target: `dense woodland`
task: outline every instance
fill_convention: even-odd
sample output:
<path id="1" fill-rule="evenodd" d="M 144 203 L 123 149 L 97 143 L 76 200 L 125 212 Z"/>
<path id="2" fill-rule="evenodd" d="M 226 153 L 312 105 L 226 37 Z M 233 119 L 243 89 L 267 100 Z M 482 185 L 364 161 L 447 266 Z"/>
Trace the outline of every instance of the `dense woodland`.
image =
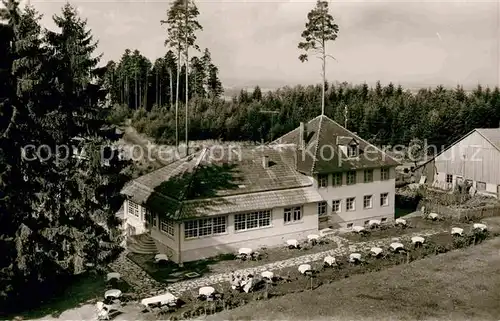
<path id="1" fill-rule="evenodd" d="M 415 95 L 398 86 L 377 84 L 374 88 L 369 88 L 366 84 L 360 85 L 341 84 L 327 87 L 325 103 L 325 114 L 365 138 L 378 145 L 408 144 L 416 138 L 438 146 L 448 145 L 472 129 L 482 127 L 498 127 L 500 120 L 500 90 L 478 87 L 471 92 L 466 92 L 460 87 L 453 89 L 446 89 L 442 87 L 422 89 Z M 321 86 L 298 86 L 291 88 L 287 87 L 263 94 L 258 87 L 252 92 L 243 91 L 231 101 L 200 99 L 191 99 L 189 106 L 189 139 L 208 139 L 269 141 L 297 127 L 300 121 L 308 120 L 320 114 L 321 110 Z M 141 109 L 137 111 L 117 108 L 116 115 L 132 115 L 133 124 L 136 128 L 163 143 L 173 143 L 175 123 L 173 110 L 167 105 L 151 109 Z M 276 110 L 276 114 L 265 113 Z M 184 130 L 181 125 L 181 138 Z"/>
<path id="2" fill-rule="evenodd" d="M 115 215 L 122 203 L 119 191 L 130 177 L 131 165 L 112 156 L 107 164 L 102 163 L 102 151 L 111 156 L 109 147 L 116 139 L 107 128 L 131 117 L 133 126 L 162 143 L 174 143 L 184 139 L 184 120 L 188 120 L 189 140 L 207 139 L 268 141 L 296 127 L 300 121 L 310 119 L 320 114 L 324 103 L 325 114 L 377 144 L 405 144 L 417 138 L 439 145 L 448 144 L 474 127 L 498 127 L 500 119 L 500 90 L 480 87 L 468 95 L 461 87 L 451 90 L 439 87 L 412 94 L 398 86 L 377 84 L 373 89 L 365 85 L 327 84 L 324 72 L 321 85 L 288 87 L 265 93 L 257 86 L 252 92 L 243 91 L 231 100 L 222 99 L 223 89 L 210 49 L 197 48 L 196 34 L 204 28 L 197 22 L 198 10 L 192 1 L 176 0 L 166 10 L 166 19 L 161 22 L 165 30 L 165 55 L 152 62 L 135 50 L 127 50 L 117 62 L 101 63 L 96 41 L 85 20 L 67 3 L 53 19 L 58 30 L 47 30 L 40 25 L 40 16 L 33 7 L 20 8 L 17 0 L 4 0 L 5 8 L 0 11 L 0 252 L 0 312 L 12 307 L 25 308 L 50 294 L 75 275 L 100 270 L 119 255 L 123 238 Z M 336 39 L 339 28 L 333 21 L 325 1 L 319 1 L 309 17 L 299 49 L 322 54 L 323 69 L 328 55 L 324 43 Z M 56 146 L 70 146 L 85 151 L 85 158 L 75 158 Z M 329 20 L 328 29 L 321 31 L 314 23 Z M 52 154 L 46 150 L 23 148 L 29 146 L 50 146 Z M 307 61 L 302 53 L 299 60 Z"/>
<path id="3" fill-rule="evenodd" d="M 110 145 L 115 138 L 106 121 L 108 112 L 103 108 L 106 92 L 104 86 L 106 70 L 97 66 L 100 57 L 95 52 L 96 44 L 89 29 L 73 7 L 68 4 L 53 19 L 59 31 L 46 30 L 40 26 L 40 16 L 32 7 L 20 8 L 16 0 L 8 0 L 1 11 L 0 38 L 0 253 L 0 311 L 5 312 L 14 309 L 27 308 L 67 283 L 73 275 L 102 269 L 122 251 L 120 244 L 122 238 L 121 223 L 115 214 L 123 202 L 119 192 L 128 179 L 126 163 L 112 156 Z M 73 157 L 73 148 L 84 151 L 81 158 Z M 110 161 L 103 164 L 101 155 Z"/>

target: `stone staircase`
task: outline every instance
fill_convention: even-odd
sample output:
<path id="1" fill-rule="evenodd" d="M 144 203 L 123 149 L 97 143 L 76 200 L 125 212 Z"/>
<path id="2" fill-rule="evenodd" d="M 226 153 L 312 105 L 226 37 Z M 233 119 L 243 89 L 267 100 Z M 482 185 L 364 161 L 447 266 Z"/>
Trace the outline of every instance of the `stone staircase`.
<path id="1" fill-rule="evenodd" d="M 142 234 L 129 236 L 127 242 L 127 251 L 131 253 L 140 254 L 157 254 L 158 252 L 155 242 L 151 236 L 147 233 Z"/>

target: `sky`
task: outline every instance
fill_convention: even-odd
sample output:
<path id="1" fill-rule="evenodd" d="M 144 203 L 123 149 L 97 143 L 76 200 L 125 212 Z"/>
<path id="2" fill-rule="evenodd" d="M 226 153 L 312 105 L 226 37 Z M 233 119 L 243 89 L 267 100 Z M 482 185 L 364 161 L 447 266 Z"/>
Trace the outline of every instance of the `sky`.
<path id="1" fill-rule="evenodd" d="M 337 59 L 327 62 L 327 80 L 332 81 L 374 84 L 378 79 L 383 83 L 393 82 L 408 87 L 433 86 L 439 84 L 450 86 L 461 84 L 467 87 L 479 84 L 493 86 L 500 83 L 500 15 L 498 2 L 458 1 L 330 1 L 330 11 L 340 28 L 338 39 L 328 46 L 328 51 Z M 254 86 L 258 83 L 262 87 L 277 87 L 285 85 L 320 83 L 321 79 L 321 64 L 318 58 L 302 64 L 298 59 L 300 52 L 297 47 L 308 13 L 316 3 L 312 0 L 288 1 L 196 0 L 200 12 L 199 21 L 204 29 L 198 33 L 198 42 L 201 48 L 208 48 L 211 52 L 214 63 L 219 67 L 221 80 L 226 87 Z M 135 1 L 131 0 L 97 1 L 71 1 L 88 21 L 88 25 L 99 42 L 99 51 L 104 53 L 104 60 L 118 60 L 126 48 L 137 49 L 152 60 L 163 55 L 167 50 L 163 45 L 166 33 L 159 21 L 165 18 L 170 2 L 166 1 Z M 54 28 L 51 18 L 64 5 L 63 1 L 31 0 L 31 4 L 44 16 L 43 23 L 47 28 Z"/>

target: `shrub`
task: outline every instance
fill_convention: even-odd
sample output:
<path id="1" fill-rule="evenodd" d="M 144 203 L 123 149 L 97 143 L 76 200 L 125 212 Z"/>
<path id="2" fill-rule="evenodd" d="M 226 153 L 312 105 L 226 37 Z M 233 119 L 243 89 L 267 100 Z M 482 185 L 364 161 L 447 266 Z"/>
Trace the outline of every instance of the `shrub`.
<path id="1" fill-rule="evenodd" d="M 111 108 L 111 109 L 108 115 L 107 119 L 111 124 L 120 125 L 124 123 L 124 121 L 130 117 L 132 113 L 128 107 L 124 105 L 116 105 Z"/>

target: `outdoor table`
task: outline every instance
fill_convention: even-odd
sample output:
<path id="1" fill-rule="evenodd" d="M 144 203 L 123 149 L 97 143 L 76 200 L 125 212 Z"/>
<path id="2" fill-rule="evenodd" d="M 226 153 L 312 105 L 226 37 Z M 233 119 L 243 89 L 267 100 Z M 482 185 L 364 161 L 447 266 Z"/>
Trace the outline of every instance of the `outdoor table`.
<path id="1" fill-rule="evenodd" d="M 372 247 L 370 251 L 371 252 L 373 256 L 377 256 L 381 254 L 383 250 L 381 248 L 377 247 Z"/>
<path id="2" fill-rule="evenodd" d="M 287 240 L 287 245 L 289 246 L 298 247 L 298 243 L 297 240 L 293 239 L 289 239 L 291 240 Z"/>
<path id="3" fill-rule="evenodd" d="M 165 254 L 158 254 L 156 255 L 155 256 L 155 262 L 158 263 L 162 261 L 167 261 L 169 260 L 167 255 Z"/>
<path id="4" fill-rule="evenodd" d="M 215 293 L 215 289 L 212 287 L 207 286 L 205 287 L 201 287 L 199 290 L 199 295 L 202 296 L 202 295 L 208 297 Z"/>
<path id="5" fill-rule="evenodd" d="M 141 304 L 147 307 L 151 304 L 160 304 L 161 306 L 173 303 L 176 303 L 178 299 L 172 294 L 168 292 L 161 295 L 156 296 L 148 298 L 141 300 Z"/>
<path id="6" fill-rule="evenodd" d="M 365 228 L 361 226 L 354 226 L 353 225 L 352 230 L 357 233 L 361 232 L 365 230 Z"/>
<path id="7" fill-rule="evenodd" d="M 253 250 L 249 248 L 240 248 L 238 252 L 239 254 L 243 254 L 249 256 L 253 254 Z"/>
<path id="8" fill-rule="evenodd" d="M 319 235 L 313 234 L 309 235 L 307 237 L 309 241 L 313 241 L 313 240 L 317 241 L 319 239 Z"/>
<path id="9" fill-rule="evenodd" d="M 121 276 L 120 273 L 114 272 L 112 272 L 107 274 L 107 281 L 111 281 L 109 280 L 115 279 L 119 280 Z"/>
<path id="10" fill-rule="evenodd" d="M 112 289 L 105 292 L 104 296 L 106 299 L 110 298 L 115 299 L 120 297 L 122 293 L 121 290 L 117 289 Z"/>

